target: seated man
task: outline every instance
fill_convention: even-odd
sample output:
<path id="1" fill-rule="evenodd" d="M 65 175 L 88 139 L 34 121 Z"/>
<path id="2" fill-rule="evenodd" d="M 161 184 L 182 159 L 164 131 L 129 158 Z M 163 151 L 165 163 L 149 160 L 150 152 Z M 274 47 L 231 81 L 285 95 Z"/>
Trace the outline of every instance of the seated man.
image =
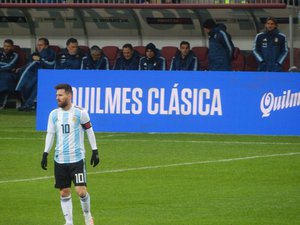
<path id="1" fill-rule="evenodd" d="M 180 50 L 172 59 L 171 63 L 170 70 L 179 71 L 196 71 L 200 68 L 199 67 L 198 59 L 190 49 L 190 43 L 186 41 L 182 41 L 180 44 Z"/>
<path id="2" fill-rule="evenodd" d="M 88 70 L 109 70 L 109 63 L 108 59 L 104 54 L 100 48 L 96 45 L 95 45 L 91 47 L 90 52 L 87 56 L 83 57 L 81 69 Z"/>
<path id="3" fill-rule="evenodd" d="M 125 44 L 122 48 L 122 52 L 121 56 L 117 59 L 113 69 L 116 70 L 138 70 L 139 68 L 139 63 L 140 57 L 138 53 L 134 50 L 131 44 Z"/>
<path id="4" fill-rule="evenodd" d="M 55 66 L 55 53 L 49 46 L 49 42 L 47 38 L 39 38 L 37 45 L 37 51 L 32 54 L 30 58 L 30 62 L 24 68 L 19 81 L 16 88 L 16 91 L 20 92 L 22 99 L 22 105 L 19 109 L 19 111 L 30 111 L 35 109 L 34 104 L 37 94 L 37 73 L 39 69 L 53 69 Z"/>
<path id="5" fill-rule="evenodd" d="M 7 99 L 9 93 L 14 91 L 16 84 L 15 68 L 18 58 L 18 54 L 13 51 L 13 47 L 14 43 L 11 39 L 5 39 L 3 45 L 3 51 L 0 51 L 0 109 L 2 109 L 5 107 Z"/>
<path id="6" fill-rule="evenodd" d="M 56 69 L 81 69 L 82 64 L 82 60 L 84 56 L 84 54 L 80 51 L 77 39 L 73 38 L 69 38 L 66 43 L 66 49 L 63 50 L 62 53 L 59 54 L 57 58 L 57 62 Z"/>
<path id="7" fill-rule="evenodd" d="M 165 70 L 166 68 L 166 63 L 165 58 L 161 57 L 159 54 L 159 52 L 155 45 L 153 43 L 149 43 L 145 48 L 145 56 L 140 59 L 139 66 L 139 70 Z"/>

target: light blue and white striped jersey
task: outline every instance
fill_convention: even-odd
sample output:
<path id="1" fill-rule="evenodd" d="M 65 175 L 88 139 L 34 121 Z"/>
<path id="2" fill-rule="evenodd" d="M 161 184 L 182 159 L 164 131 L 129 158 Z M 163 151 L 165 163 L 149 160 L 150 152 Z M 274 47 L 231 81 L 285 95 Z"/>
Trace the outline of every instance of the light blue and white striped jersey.
<path id="1" fill-rule="evenodd" d="M 84 129 L 82 125 L 90 121 L 89 115 L 85 109 L 78 107 L 73 105 L 68 111 L 63 110 L 62 108 L 58 108 L 52 111 L 49 115 L 47 131 L 49 133 L 56 133 L 56 142 L 54 160 L 58 163 L 72 163 L 77 162 L 85 158 L 84 135 Z"/>

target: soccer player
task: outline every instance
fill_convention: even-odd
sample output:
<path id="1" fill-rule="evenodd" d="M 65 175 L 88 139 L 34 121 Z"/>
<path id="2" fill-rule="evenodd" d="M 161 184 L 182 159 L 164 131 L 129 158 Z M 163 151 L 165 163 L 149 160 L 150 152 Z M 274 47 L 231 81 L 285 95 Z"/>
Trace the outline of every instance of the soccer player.
<path id="1" fill-rule="evenodd" d="M 55 178 L 55 187 L 60 190 L 61 207 L 67 225 L 73 225 L 72 210 L 71 187 L 71 182 L 74 183 L 76 192 L 79 197 L 85 220 L 85 225 L 93 225 L 94 223 L 90 208 L 90 197 L 87 191 L 86 184 L 85 152 L 84 143 L 84 131 L 86 131 L 90 145 L 92 149 L 92 155 L 90 163 L 95 167 L 100 161 L 95 137 L 89 116 L 86 110 L 76 106 L 71 103 L 72 95 L 72 87 L 68 84 L 59 84 L 55 86 L 56 92 L 56 99 L 58 104 L 58 108 L 51 111 L 49 115 L 45 147 L 41 162 L 41 166 L 45 171 L 47 168 L 47 157 L 52 147 L 55 134 L 56 136 L 56 144 L 54 158 L 55 164 L 54 168 Z"/>

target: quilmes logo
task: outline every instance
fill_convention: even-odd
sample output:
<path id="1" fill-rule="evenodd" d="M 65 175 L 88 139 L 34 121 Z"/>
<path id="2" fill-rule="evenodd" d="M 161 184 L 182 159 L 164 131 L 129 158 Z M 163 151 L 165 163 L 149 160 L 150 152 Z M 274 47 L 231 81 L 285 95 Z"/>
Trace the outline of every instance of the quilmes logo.
<path id="1" fill-rule="evenodd" d="M 272 111 L 284 110 L 285 109 L 300 106 L 300 92 L 298 92 L 292 93 L 291 90 L 283 91 L 283 94 L 280 96 L 276 96 L 271 92 L 265 93 L 262 98 L 261 100 L 260 107 L 262 113 L 262 117 L 269 117 Z"/>

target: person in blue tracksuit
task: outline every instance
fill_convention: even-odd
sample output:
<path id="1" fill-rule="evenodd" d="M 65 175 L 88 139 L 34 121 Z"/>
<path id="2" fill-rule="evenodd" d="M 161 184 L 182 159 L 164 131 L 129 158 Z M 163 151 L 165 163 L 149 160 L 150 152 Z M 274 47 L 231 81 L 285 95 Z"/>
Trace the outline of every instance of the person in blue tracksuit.
<path id="1" fill-rule="evenodd" d="M 139 70 L 166 70 L 166 63 L 165 58 L 159 55 L 159 51 L 153 43 L 149 43 L 145 48 L 145 56 L 140 59 L 139 66 Z"/>
<path id="2" fill-rule="evenodd" d="M 186 41 L 182 41 L 180 44 L 180 49 L 172 59 L 170 67 L 170 70 L 176 71 L 197 71 L 199 68 L 199 64 L 198 59 L 194 54 L 190 48 L 190 43 Z"/>
<path id="3" fill-rule="evenodd" d="M 14 43 L 11 39 L 5 39 L 3 45 L 3 51 L 0 51 L 0 109 L 2 109 L 5 107 L 8 95 L 15 90 L 16 83 L 15 68 L 19 57 L 17 53 L 13 51 L 13 47 Z"/>
<path id="4" fill-rule="evenodd" d="M 286 36 L 277 29 L 278 23 L 274 17 L 269 17 L 266 21 L 265 26 L 265 30 L 257 34 L 254 41 L 253 49 L 253 53 L 258 63 L 258 71 L 278 72 L 282 71 L 282 65 L 288 53 L 288 48 Z"/>
<path id="5" fill-rule="evenodd" d="M 35 109 L 34 104 L 37 94 L 37 74 L 39 69 L 55 69 L 55 57 L 56 57 L 55 53 L 49 46 L 49 40 L 46 38 L 39 38 L 37 44 L 37 51 L 32 54 L 30 58 L 29 62 L 22 70 L 21 76 L 19 81 L 16 87 L 16 91 L 20 92 L 22 99 L 22 105 L 19 109 L 19 111 L 30 111 Z"/>
<path id="6" fill-rule="evenodd" d="M 116 62 L 113 69 L 116 70 L 138 70 L 139 68 L 139 63 L 140 57 L 138 53 L 134 50 L 131 44 L 128 43 L 124 45 L 123 44 L 121 56 L 117 58 Z"/>
<path id="7" fill-rule="evenodd" d="M 230 34 L 226 32 L 226 26 L 223 24 L 216 24 L 216 22 L 212 19 L 207 19 L 203 24 L 204 31 L 208 34 L 209 38 L 209 44 L 208 61 L 209 65 L 208 69 L 212 71 L 231 71 L 232 69 L 232 62 L 234 47 Z"/>
<path id="8" fill-rule="evenodd" d="M 66 49 L 65 49 L 59 54 L 57 58 L 56 69 L 66 69 L 64 70 L 73 69 L 81 69 L 82 64 L 82 60 L 85 55 L 82 53 L 79 47 L 77 39 L 73 38 L 69 38 L 66 43 Z"/>
<path id="9" fill-rule="evenodd" d="M 104 54 L 100 48 L 96 45 L 95 45 L 91 47 L 90 52 L 87 56 L 83 57 L 81 69 L 88 70 L 109 70 L 109 63 L 108 59 Z"/>

